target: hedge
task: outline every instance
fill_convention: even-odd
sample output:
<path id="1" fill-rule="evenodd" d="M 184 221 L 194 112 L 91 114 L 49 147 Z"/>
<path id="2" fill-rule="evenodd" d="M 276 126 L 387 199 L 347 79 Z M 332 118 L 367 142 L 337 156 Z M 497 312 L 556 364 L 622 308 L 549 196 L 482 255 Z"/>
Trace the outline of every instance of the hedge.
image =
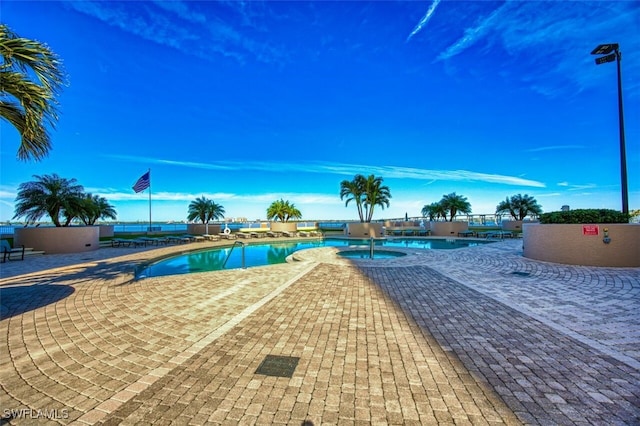
<path id="1" fill-rule="evenodd" d="M 608 209 L 578 209 L 567 211 L 560 211 L 544 213 L 539 216 L 539 220 L 541 224 L 584 224 L 607 223 L 629 223 L 630 216 L 619 211 Z"/>

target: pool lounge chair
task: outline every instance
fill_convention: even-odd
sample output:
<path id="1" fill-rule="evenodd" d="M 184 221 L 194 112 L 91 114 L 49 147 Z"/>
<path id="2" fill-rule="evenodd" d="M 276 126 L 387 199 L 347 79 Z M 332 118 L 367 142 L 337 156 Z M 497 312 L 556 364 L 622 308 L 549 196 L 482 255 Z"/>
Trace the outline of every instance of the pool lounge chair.
<path id="1" fill-rule="evenodd" d="M 282 236 L 282 233 L 278 232 L 268 231 L 266 233 L 267 236 L 275 238 Z"/>
<path id="2" fill-rule="evenodd" d="M 252 237 L 252 235 L 248 233 L 242 232 L 237 232 L 236 234 L 238 238 L 243 238 L 247 239 Z"/>
<path id="3" fill-rule="evenodd" d="M 286 237 L 296 237 L 297 235 L 297 233 L 295 232 L 283 231 L 282 234 Z"/>
<path id="4" fill-rule="evenodd" d="M 20 256 L 20 260 L 24 260 L 25 246 L 21 244 L 20 249 L 16 247 L 12 248 L 7 240 L 1 240 L 1 244 L 0 248 L 2 252 L 2 264 L 7 260 L 18 260 L 16 256 Z M 14 258 L 11 256 L 14 255 Z"/>
<path id="5" fill-rule="evenodd" d="M 146 247 L 146 246 L 151 243 L 147 240 L 142 238 L 138 238 L 130 240 L 130 244 L 131 244 L 135 247 L 142 247 L 142 246 Z"/>
<path id="6" fill-rule="evenodd" d="M 220 240 L 220 236 L 219 235 L 203 234 L 202 236 L 205 240 L 210 241 L 218 241 Z"/>
<path id="7" fill-rule="evenodd" d="M 141 237 L 138 239 L 146 241 L 148 245 L 154 245 L 158 246 L 161 244 L 168 244 L 168 239 L 164 237 Z"/>
<path id="8" fill-rule="evenodd" d="M 127 246 L 127 247 L 131 245 L 131 240 L 129 239 L 113 238 L 111 241 L 111 246 L 114 247 L 123 247 Z"/>

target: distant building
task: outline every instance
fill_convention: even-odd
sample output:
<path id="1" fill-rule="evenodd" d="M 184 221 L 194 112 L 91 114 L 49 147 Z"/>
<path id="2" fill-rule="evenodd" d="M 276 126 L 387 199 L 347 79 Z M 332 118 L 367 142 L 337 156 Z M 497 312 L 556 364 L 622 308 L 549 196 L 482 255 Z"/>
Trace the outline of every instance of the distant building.
<path id="1" fill-rule="evenodd" d="M 564 205 L 561 207 L 561 211 L 565 211 L 565 212 L 570 210 L 570 206 L 568 205 Z"/>

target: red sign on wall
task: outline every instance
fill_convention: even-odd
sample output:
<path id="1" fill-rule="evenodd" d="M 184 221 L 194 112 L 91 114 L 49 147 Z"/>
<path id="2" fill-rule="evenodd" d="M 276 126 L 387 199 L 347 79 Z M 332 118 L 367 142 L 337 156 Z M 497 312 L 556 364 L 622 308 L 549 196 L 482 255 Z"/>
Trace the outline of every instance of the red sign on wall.
<path id="1" fill-rule="evenodd" d="M 595 236 L 599 235 L 599 226 L 595 225 L 583 225 L 583 235 L 595 235 Z"/>

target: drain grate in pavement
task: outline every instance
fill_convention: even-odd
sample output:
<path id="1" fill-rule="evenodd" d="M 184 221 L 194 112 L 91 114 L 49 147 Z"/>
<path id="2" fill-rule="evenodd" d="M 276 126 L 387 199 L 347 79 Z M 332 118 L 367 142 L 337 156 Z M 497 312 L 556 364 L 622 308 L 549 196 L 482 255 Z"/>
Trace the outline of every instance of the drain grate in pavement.
<path id="1" fill-rule="evenodd" d="M 292 377 L 293 374 L 300 358 L 298 357 L 267 355 L 258 368 L 255 373 L 269 376 L 282 377 Z"/>
<path id="2" fill-rule="evenodd" d="M 530 276 L 530 274 L 529 272 L 514 271 L 510 274 L 526 277 L 524 276 Z"/>

